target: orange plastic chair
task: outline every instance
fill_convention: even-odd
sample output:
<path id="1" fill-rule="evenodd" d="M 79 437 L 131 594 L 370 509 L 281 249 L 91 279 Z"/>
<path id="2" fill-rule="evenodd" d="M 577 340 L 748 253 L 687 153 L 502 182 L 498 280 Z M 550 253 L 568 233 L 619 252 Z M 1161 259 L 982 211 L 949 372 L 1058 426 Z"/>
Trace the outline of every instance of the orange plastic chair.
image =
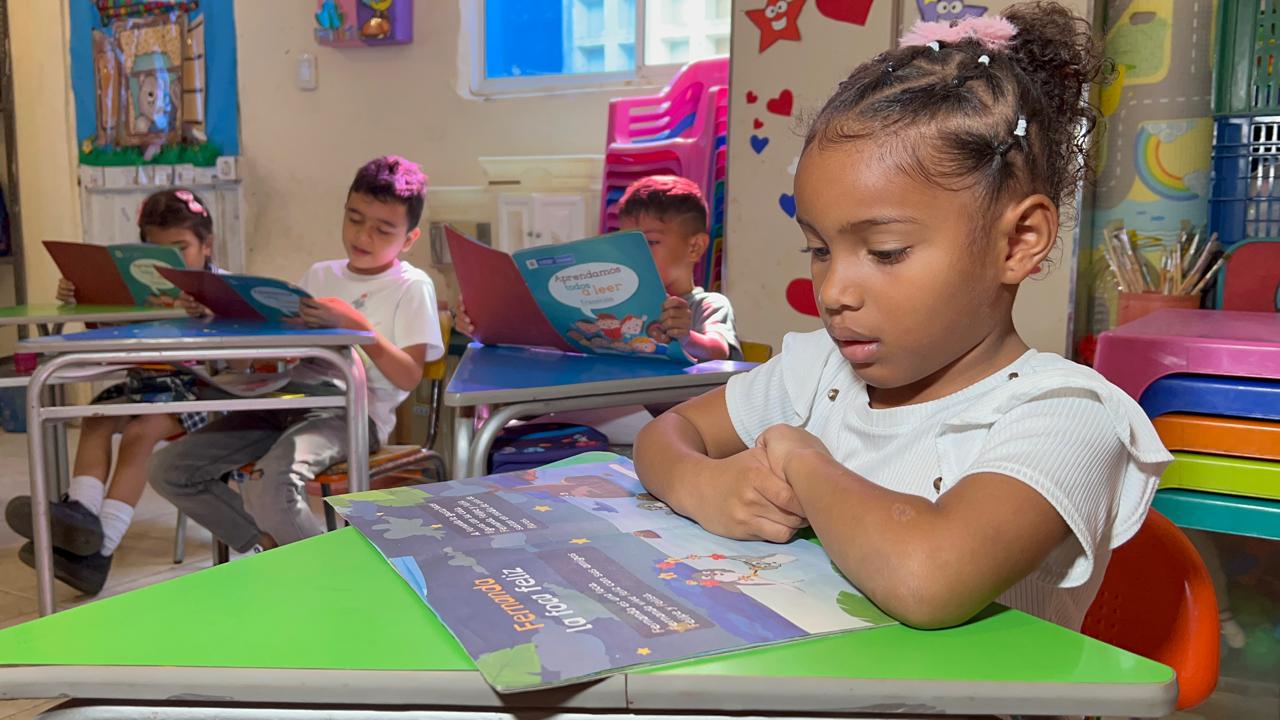
<path id="1" fill-rule="evenodd" d="M 1276 461 L 1280 461 L 1280 423 L 1237 418 L 1171 413 L 1154 418 L 1153 423 L 1165 446 L 1172 451 L 1183 451 Z"/>
<path id="2" fill-rule="evenodd" d="M 1142 527 L 1132 539 L 1114 551 L 1100 589 L 1083 622 L 1081 633 L 1174 668 L 1178 685 L 1177 709 L 1189 708 L 1203 702 L 1214 690 L 1219 676 L 1220 634 L 1218 605 L 1211 578 L 1195 547 L 1181 530 L 1157 511 L 1150 510 Z"/>

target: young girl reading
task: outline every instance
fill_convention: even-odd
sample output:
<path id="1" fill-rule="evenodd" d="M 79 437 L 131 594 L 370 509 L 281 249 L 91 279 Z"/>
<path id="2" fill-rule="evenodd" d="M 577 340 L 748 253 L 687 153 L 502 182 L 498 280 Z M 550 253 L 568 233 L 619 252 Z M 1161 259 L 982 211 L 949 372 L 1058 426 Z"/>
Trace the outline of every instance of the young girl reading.
<path id="1" fill-rule="evenodd" d="M 807 523 L 848 578 L 887 612 L 912 626 L 941 627 L 965 621 L 994 600 L 1077 630 L 1115 549 L 1141 526 L 1162 470 L 1172 460 L 1138 405 L 1095 372 L 1055 355 L 1030 350 L 1013 327 L 1012 308 L 1019 285 L 1047 262 L 1058 233 L 1060 203 L 1072 194 L 1083 172 L 1085 140 L 1096 119 L 1085 92 L 1101 66 L 1088 25 L 1055 3 L 1015 5 L 1002 16 L 917 24 L 897 48 L 856 68 L 814 118 L 795 176 L 796 214 L 826 330 L 786 336 L 781 354 L 765 365 L 656 419 L 641 432 L 635 451 L 640 478 L 652 493 L 715 533 L 781 542 Z"/>
<path id="2" fill-rule="evenodd" d="M 86 594 L 97 594 L 105 583 L 115 551 L 128 528 L 147 481 L 146 463 L 156 445 L 166 438 L 203 427 L 210 420 L 204 411 L 177 414 L 84 418 L 67 496 L 51 506 L 55 578 Z M 206 204 L 191 190 L 178 189 L 155 192 L 142 203 L 137 220 L 141 241 L 178 249 L 188 269 L 212 269 L 213 224 Z M 125 382 L 105 388 L 93 402 L 165 402 L 195 399 L 192 376 L 170 370 L 130 369 Z M 13 530 L 28 539 L 32 537 L 30 496 L 18 496 L 6 507 L 6 520 Z M 59 282 L 57 298 L 64 303 L 74 302 L 75 287 L 63 277 Z M 20 559 L 34 567 L 33 544 L 27 542 L 19 551 Z M 111 475 L 113 435 L 121 436 L 115 471 Z"/>

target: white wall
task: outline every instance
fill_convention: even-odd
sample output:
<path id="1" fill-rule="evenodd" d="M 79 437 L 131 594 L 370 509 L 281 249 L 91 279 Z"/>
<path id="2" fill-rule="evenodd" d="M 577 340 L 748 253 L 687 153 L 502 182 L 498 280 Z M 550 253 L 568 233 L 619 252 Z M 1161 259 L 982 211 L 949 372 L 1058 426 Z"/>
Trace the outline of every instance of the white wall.
<path id="1" fill-rule="evenodd" d="M 466 99 L 458 93 L 459 45 L 466 55 L 467 38 L 459 38 L 460 6 L 459 0 L 417 0 L 413 43 L 407 46 L 347 49 L 320 48 L 312 39 L 314 1 L 236 0 L 244 184 L 247 210 L 245 228 L 248 272 L 293 277 L 313 261 L 340 256 L 339 223 L 346 190 L 358 165 L 377 154 L 396 153 L 422 163 L 433 187 L 482 185 L 486 179 L 477 157 L 602 154 L 606 124 L 607 99 L 627 93 L 618 90 L 493 100 Z M 295 59 L 303 51 L 317 56 L 319 88 L 304 93 L 294 87 Z M 425 242 L 412 255 L 415 264 L 426 268 L 429 256 Z"/>

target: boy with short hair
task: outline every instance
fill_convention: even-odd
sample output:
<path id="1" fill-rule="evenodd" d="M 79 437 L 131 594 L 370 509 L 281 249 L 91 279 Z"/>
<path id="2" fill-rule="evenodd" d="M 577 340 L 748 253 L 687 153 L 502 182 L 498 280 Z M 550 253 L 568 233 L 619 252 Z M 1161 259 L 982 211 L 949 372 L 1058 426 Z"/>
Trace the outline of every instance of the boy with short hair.
<path id="1" fill-rule="evenodd" d="M 395 423 L 395 409 L 421 381 L 423 365 L 444 355 L 433 283 L 427 274 L 397 257 L 412 247 L 422 232 L 418 227 L 425 202 L 427 178 L 416 164 L 396 156 L 379 157 L 361 167 L 347 193 L 342 236 L 346 259 L 313 264 L 300 283 L 315 299 L 302 301 L 300 319 L 310 327 L 336 327 L 373 332 L 376 342 L 360 347 L 367 377 L 371 447 L 386 441 Z M 305 483 L 329 466 L 346 458 L 346 418 L 341 408 L 234 412 L 160 450 L 150 461 L 149 482 L 162 495 L 237 552 L 265 549 L 322 533 L 324 528 L 308 507 Z M 227 473 L 252 462 L 256 468 L 237 494 L 220 479 Z"/>

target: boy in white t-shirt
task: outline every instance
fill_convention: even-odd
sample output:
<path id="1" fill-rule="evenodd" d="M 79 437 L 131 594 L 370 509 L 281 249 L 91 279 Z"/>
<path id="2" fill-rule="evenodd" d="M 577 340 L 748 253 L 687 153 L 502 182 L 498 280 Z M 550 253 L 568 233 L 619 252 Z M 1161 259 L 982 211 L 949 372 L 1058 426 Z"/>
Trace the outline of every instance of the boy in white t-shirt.
<path id="1" fill-rule="evenodd" d="M 384 444 L 395 424 L 395 409 L 420 382 L 424 363 L 443 356 L 433 283 L 426 273 L 398 259 L 420 237 L 419 223 L 425 202 L 427 178 L 416 164 L 394 155 L 372 160 L 359 170 L 348 192 L 343 227 L 343 244 L 348 259 L 315 263 L 300 283 L 316 299 L 303 301 L 300 316 L 308 326 L 373 331 L 375 343 L 361 347 L 367 378 L 371 445 Z M 239 553 L 288 543 L 322 533 L 323 527 L 307 506 L 305 483 L 346 456 L 346 419 L 344 410 L 327 408 L 233 413 L 155 453 L 148 469 L 153 488 Z M 256 469 L 237 494 L 221 480 L 224 475 L 252 461 Z"/>

